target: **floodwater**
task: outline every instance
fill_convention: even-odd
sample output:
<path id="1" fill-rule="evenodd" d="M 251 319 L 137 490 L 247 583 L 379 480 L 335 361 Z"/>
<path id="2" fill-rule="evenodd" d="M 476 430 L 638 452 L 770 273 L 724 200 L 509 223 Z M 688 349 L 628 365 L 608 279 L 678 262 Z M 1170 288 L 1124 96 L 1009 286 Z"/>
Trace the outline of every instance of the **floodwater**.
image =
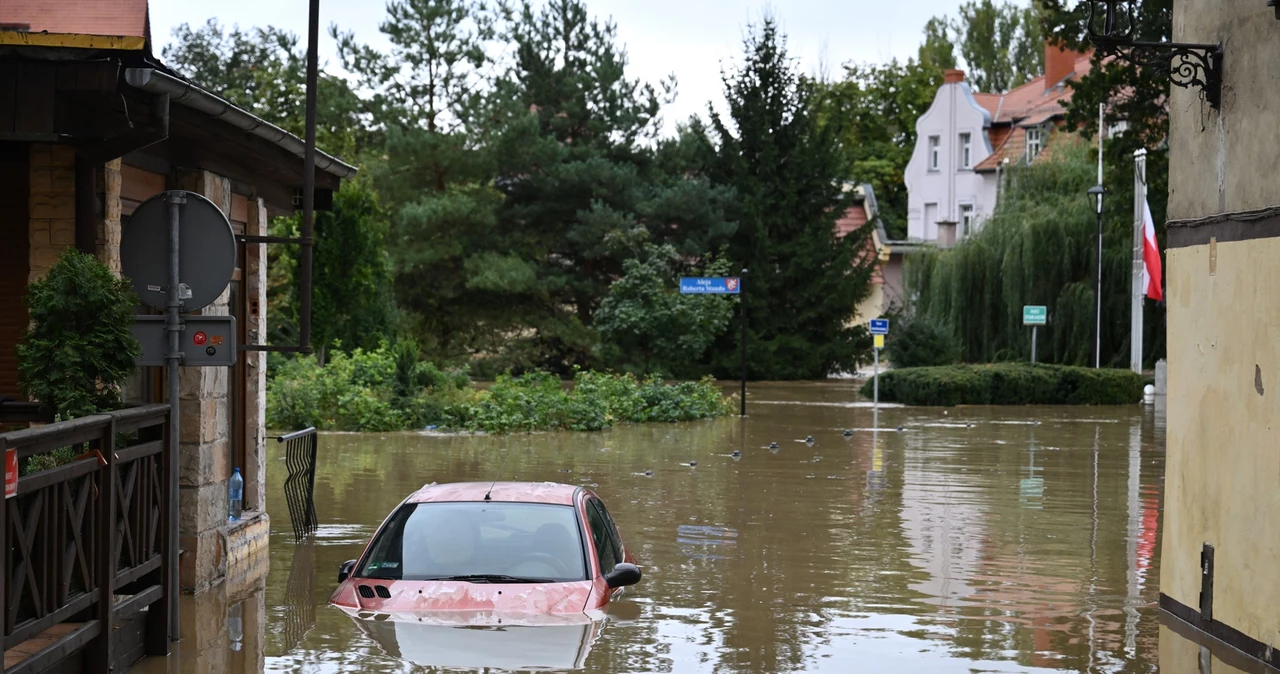
<path id="1" fill-rule="evenodd" d="M 184 601 L 184 640 L 171 658 L 143 663 L 142 671 L 402 672 L 540 668 L 594 672 L 1260 672 L 1164 620 L 1157 608 L 1165 425 L 1159 408 L 882 408 L 877 412 L 859 400 L 852 382 L 752 386 L 750 417 L 681 424 L 621 427 L 604 433 L 556 433 L 491 437 L 335 434 L 322 436 L 316 500 L 321 527 L 314 543 L 294 544 L 283 495 L 284 463 L 269 467 L 270 571 L 264 582 L 233 597 L 218 591 Z M 355 620 L 326 604 L 342 561 L 356 557 L 380 521 L 406 494 L 431 481 L 491 480 L 497 478 L 588 485 L 605 499 L 645 577 L 611 608 L 604 622 L 490 629 Z"/>

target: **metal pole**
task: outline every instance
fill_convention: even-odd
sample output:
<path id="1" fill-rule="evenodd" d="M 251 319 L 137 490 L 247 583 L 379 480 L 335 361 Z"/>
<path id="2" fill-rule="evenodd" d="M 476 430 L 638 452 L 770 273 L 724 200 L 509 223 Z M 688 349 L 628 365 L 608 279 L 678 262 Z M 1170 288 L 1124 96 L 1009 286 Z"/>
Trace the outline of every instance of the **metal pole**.
<path id="1" fill-rule="evenodd" d="M 740 394 L 740 416 L 745 417 L 747 413 L 746 403 L 747 391 L 747 312 L 745 292 L 745 281 L 749 270 L 743 268 L 741 272 L 739 291 L 740 305 L 741 329 L 740 341 L 741 345 L 741 371 Z"/>
<path id="2" fill-rule="evenodd" d="M 1097 256 L 1095 291 L 1095 369 L 1100 368 L 1100 348 L 1102 293 L 1102 259 L 1103 249 L 1101 208 L 1099 205 L 1097 217 Z M 1100 194 L 1099 199 L 1103 199 Z"/>
<path id="3" fill-rule="evenodd" d="M 300 288 L 300 345 L 306 353 L 311 351 L 311 317 L 313 246 L 315 151 L 318 59 L 317 53 L 319 14 L 319 0 L 310 0 L 307 58 L 305 116 L 305 145 L 303 175 L 303 213 L 300 252 L 301 256 L 299 284 Z"/>
<path id="4" fill-rule="evenodd" d="M 874 407 L 878 412 L 878 374 L 879 370 L 878 363 L 878 357 L 880 349 L 873 347 L 874 370 L 873 381 L 873 403 Z"/>
<path id="5" fill-rule="evenodd" d="M 1135 161 L 1134 188 L 1134 238 L 1131 292 L 1131 370 L 1141 375 L 1143 362 L 1143 302 L 1144 290 L 1143 286 L 1144 266 L 1143 252 L 1144 248 L 1146 201 L 1147 190 L 1146 179 L 1146 149 L 1139 149 L 1134 153 Z"/>
<path id="6" fill-rule="evenodd" d="M 1037 332 L 1038 326 L 1033 325 L 1032 328 L 1031 357 L 1031 363 L 1036 364 L 1037 348 Z"/>
<path id="7" fill-rule="evenodd" d="M 166 324 L 168 332 L 168 347 L 166 370 L 170 411 L 169 434 L 168 438 L 170 502 L 164 506 L 170 509 L 169 533 L 170 539 L 169 557 L 170 571 L 170 585 L 166 590 L 170 604 L 170 628 L 173 641 L 180 640 L 179 597 L 179 518 L 175 508 L 179 500 L 180 374 L 179 369 L 183 356 L 180 350 L 180 337 L 182 330 L 180 319 L 181 298 L 179 292 L 180 277 L 179 262 L 179 229 L 182 205 L 187 201 L 179 192 L 171 192 L 165 197 L 169 208 L 169 261 L 168 270 Z"/>

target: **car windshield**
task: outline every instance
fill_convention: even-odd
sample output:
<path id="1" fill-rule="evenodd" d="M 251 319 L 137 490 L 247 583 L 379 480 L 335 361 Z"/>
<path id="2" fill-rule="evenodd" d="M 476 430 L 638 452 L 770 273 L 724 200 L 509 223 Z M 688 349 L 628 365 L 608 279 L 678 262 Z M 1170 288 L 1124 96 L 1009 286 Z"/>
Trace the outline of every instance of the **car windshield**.
<path id="1" fill-rule="evenodd" d="M 576 512 L 572 506 L 529 503 L 467 503 L 408 503 L 399 508 L 376 539 L 358 577 L 399 580 L 466 580 L 474 582 L 566 582 L 586 580 L 583 548 Z"/>

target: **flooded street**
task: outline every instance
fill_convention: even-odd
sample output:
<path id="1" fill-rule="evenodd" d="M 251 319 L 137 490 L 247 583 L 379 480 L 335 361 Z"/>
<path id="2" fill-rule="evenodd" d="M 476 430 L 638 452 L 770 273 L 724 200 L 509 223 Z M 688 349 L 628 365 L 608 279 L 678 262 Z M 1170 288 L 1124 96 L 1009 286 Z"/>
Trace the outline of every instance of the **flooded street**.
<path id="1" fill-rule="evenodd" d="M 1164 425 L 1154 408 L 882 408 L 877 414 L 858 400 L 852 383 L 753 386 L 750 419 L 624 427 L 601 433 L 447 437 L 410 434 L 322 436 L 315 504 L 322 524 L 315 543 L 295 545 L 282 492 L 284 464 L 270 465 L 270 571 L 264 584 L 237 598 L 217 592 L 184 601 L 184 640 L 170 660 L 146 662 L 138 671 L 208 671 L 403 672 L 456 668 L 575 669 L 591 672 L 1154 672 L 1203 672 L 1202 657 L 1214 672 L 1240 672 L 1164 624 L 1157 609 Z M 589 486 L 605 499 L 645 577 L 613 605 L 604 623 L 480 629 L 356 621 L 327 604 L 341 562 L 356 557 L 376 526 L 402 498 L 425 483 L 492 479 L 510 451 L 503 479 L 563 482 Z"/>

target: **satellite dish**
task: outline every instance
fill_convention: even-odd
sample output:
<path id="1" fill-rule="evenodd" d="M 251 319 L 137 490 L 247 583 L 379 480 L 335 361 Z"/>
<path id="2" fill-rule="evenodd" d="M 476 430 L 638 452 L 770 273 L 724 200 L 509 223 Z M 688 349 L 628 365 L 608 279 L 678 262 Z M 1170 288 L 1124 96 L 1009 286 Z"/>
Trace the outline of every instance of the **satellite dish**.
<path id="1" fill-rule="evenodd" d="M 133 288 L 143 303 L 157 309 L 167 309 L 169 257 L 169 229 L 170 207 L 166 200 L 166 195 L 177 194 L 187 201 L 179 206 L 179 262 L 180 298 L 185 312 L 197 311 L 213 303 L 226 289 L 234 272 L 236 257 L 236 245 L 234 233 L 225 214 L 209 199 L 195 192 L 177 190 L 158 194 L 141 203 L 130 217 L 122 233 L 120 249 L 122 273 L 132 281 Z"/>

